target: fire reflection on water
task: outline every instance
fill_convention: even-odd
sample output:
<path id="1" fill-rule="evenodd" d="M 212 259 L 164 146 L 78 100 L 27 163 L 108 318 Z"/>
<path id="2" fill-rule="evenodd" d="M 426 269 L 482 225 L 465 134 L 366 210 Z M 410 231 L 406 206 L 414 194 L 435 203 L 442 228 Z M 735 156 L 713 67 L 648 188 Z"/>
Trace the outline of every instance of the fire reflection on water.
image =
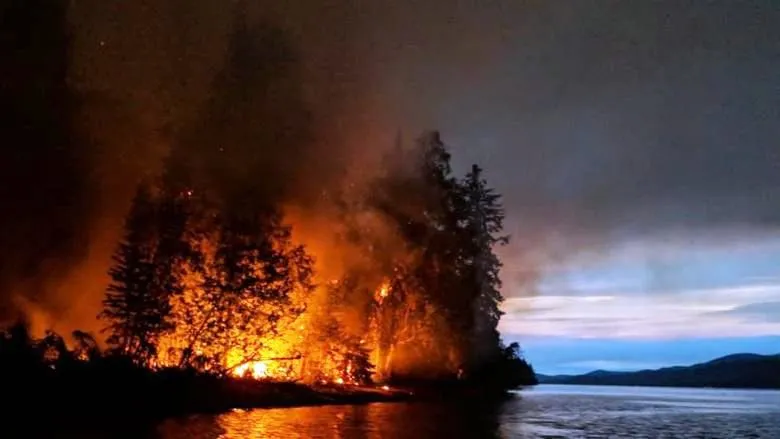
<path id="1" fill-rule="evenodd" d="M 498 422 L 495 408 L 489 409 L 487 418 L 478 414 L 482 408 L 470 407 L 466 404 L 447 405 L 416 403 L 378 403 L 365 405 L 329 406 L 279 409 L 237 410 L 218 416 L 200 416 L 167 421 L 158 429 L 158 436 L 162 439 L 255 439 L 266 438 L 293 439 L 297 438 L 348 439 L 404 439 L 418 437 L 453 438 L 470 437 L 502 437 L 497 434 Z M 471 432 L 476 432 L 478 436 L 471 436 Z"/>
<path id="2" fill-rule="evenodd" d="M 157 432 L 156 439 L 317 438 L 378 439 L 430 438 L 434 439 L 485 438 L 677 437 L 737 438 L 742 437 L 780 438 L 780 392 L 750 390 L 650 388 L 635 387 L 617 389 L 613 387 L 543 385 L 501 401 L 476 401 L 465 398 L 427 403 L 423 402 L 371 404 L 362 406 L 336 406 L 284 409 L 238 411 L 216 416 L 195 417 L 166 422 Z"/>

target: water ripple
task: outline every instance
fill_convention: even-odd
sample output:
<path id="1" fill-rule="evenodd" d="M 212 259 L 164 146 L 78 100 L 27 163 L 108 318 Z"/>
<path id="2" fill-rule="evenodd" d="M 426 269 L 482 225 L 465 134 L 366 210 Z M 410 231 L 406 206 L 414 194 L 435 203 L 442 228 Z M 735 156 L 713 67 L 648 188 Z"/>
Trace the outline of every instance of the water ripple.
<path id="1" fill-rule="evenodd" d="M 217 416 L 198 416 L 168 421 L 159 426 L 157 433 L 159 439 L 335 438 L 342 439 L 471 438 L 546 438 L 588 439 L 611 438 L 698 438 L 706 439 L 755 438 L 780 439 L 780 392 L 725 390 L 623 388 L 607 388 L 576 386 L 539 386 L 501 404 L 491 405 L 456 402 L 445 404 L 410 403 L 239 411 Z"/>

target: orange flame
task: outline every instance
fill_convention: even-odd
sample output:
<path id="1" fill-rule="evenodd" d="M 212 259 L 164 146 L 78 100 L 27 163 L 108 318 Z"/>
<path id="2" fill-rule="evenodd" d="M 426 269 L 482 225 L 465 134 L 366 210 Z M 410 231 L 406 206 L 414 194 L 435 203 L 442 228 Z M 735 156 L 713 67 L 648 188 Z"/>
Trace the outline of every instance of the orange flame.
<path id="1" fill-rule="evenodd" d="M 234 369 L 234 375 L 239 377 L 243 377 L 248 375 L 255 379 L 263 379 L 269 377 L 268 372 L 268 366 L 266 362 L 262 361 L 257 361 L 253 362 L 246 363 Z"/>
<path id="2" fill-rule="evenodd" d="M 384 300 L 384 299 L 388 297 L 390 293 L 390 285 L 388 281 L 385 281 L 380 285 L 375 294 L 375 298 L 378 303 L 381 304 Z"/>

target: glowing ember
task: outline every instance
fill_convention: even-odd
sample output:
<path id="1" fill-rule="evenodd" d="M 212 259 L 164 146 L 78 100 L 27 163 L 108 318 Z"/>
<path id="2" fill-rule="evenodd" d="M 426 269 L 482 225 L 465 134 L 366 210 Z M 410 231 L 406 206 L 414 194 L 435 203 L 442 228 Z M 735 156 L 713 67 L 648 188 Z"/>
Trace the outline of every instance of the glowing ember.
<path id="1" fill-rule="evenodd" d="M 239 377 L 243 377 L 249 374 L 252 378 L 259 379 L 268 377 L 268 366 L 265 362 L 261 361 L 257 361 L 244 364 L 234 369 L 234 374 Z"/>
<path id="2" fill-rule="evenodd" d="M 390 292 L 390 286 L 388 282 L 384 282 L 377 290 L 376 293 L 376 301 L 381 304 L 382 303 L 384 299 L 388 297 Z"/>
<path id="3" fill-rule="evenodd" d="M 340 377 L 338 378 L 337 378 L 333 381 L 337 384 L 342 385 L 344 384 L 344 379 Z"/>
<path id="4" fill-rule="evenodd" d="M 389 391 L 390 390 L 389 386 L 385 385 L 380 388 L 385 391 Z"/>

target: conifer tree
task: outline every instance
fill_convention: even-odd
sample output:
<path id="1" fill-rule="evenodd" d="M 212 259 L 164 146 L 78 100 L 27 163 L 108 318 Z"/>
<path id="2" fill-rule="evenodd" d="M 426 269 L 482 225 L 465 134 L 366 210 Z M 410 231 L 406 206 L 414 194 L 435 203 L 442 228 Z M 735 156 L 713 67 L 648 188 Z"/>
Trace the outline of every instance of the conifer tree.
<path id="1" fill-rule="evenodd" d="M 461 224 L 464 210 L 461 191 L 457 179 L 453 177 L 449 153 L 438 132 L 429 132 L 420 137 L 411 151 L 402 155 L 396 150 L 396 156 L 387 160 L 389 172 L 379 183 L 374 195 L 374 205 L 394 223 L 413 257 L 399 263 L 394 272 L 404 274 L 394 279 L 393 300 L 382 306 L 382 326 L 387 328 L 382 349 L 392 353 L 402 348 L 404 357 L 415 357 L 418 364 L 429 364 L 428 369 L 441 369 L 436 374 L 455 374 L 464 360 L 472 316 L 470 298 L 458 270 L 464 239 Z"/>
<path id="2" fill-rule="evenodd" d="M 165 327 L 165 306 L 159 295 L 158 283 L 156 278 L 155 255 L 156 248 L 155 205 L 149 186 L 143 182 L 139 187 L 126 220 L 124 230 L 124 237 L 113 257 L 114 264 L 109 271 L 112 281 L 108 288 L 103 302 L 104 308 L 100 316 L 107 323 L 108 343 L 117 352 L 128 355 L 141 364 L 148 364 L 153 358 L 155 354 L 156 339 Z"/>
<path id="3" fill-rule="evenodd" d="M 498 245 L 505 245 L 508 241 L 508 237 L 501 234 L 503 230 L 504 211 L 501 202 L 501 196 L 488 186 L 486 181 L 482 176 L 482 169 L 474 164 L 461 183 L 466 209 L 464 218 L 465 230 L 469 240 L 465 242 L 466 257 L 463 272 L 472 287 L 472 304 L 473 322 L 470 354 L 472 363 L 485 359 L 496 352 L 499 347 L 499 337 L 497 326 L 502 313 L 499 307 L 503 300 L 500 290 L 501 282 L 499 275 L 501 263 L 494 249 Z"/>
<path id="4" fill-rule="evenodd" d="M 422 135 L 410 152 L 397 148 L 385 162 L 388 173 L 379 179 L 372 195 L 373 205 L 395 224 L 413 256 L 395 267 L 391 300 L 386 300 L 374 319 L 379 329 L 377 344 L 385 356 L 379 361 L 381 371 L 387 368 L 383 363 L 401 348 L 405 361 L 414 363 L 417 371 L 430 367 L 451 376 L 490 376 L 489 370 L 506 366 L 507 360 L 497 327 L 501 314 L 500 271 L 501 263 L 494 249 L 508 242 L 508 238 L 502 235 L 504 214 L 500 195 L 487 185 L 480 168 L 475 165 L 463 179 L 453 177 L 449 153 L 437 132 Z"/>

